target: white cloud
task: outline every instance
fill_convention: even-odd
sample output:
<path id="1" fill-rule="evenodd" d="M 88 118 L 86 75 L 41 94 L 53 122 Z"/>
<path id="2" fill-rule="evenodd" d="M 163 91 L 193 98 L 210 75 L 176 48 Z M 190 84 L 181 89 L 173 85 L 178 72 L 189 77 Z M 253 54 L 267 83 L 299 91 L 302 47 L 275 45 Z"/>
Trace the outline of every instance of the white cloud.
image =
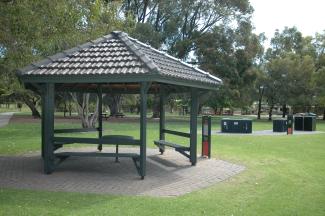
<path id="1" fill-rule="evenodd" d="M 295 26 L 302 32 L 304 36 L 310 35 L 313 36 L 317 32 L 322 32 L 325 28 L 325 0 L 250 0 L 251 4 L 255 10 L 253 16 L 253 22 L 256 28 L 255 32 L 258 33 L 265 32 L 265 33 L 269 40 L 273 35 L 276 29 L 282 30 L 286 26 L 290 27 Z"/>

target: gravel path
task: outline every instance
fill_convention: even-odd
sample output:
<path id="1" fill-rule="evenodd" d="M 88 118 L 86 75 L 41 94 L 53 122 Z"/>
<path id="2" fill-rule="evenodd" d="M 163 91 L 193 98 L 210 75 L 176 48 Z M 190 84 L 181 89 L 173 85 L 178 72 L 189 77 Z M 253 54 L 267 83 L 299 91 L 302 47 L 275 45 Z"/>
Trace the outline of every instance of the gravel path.
<path id="1" fill-rule="evenodd" d="M 7 125 L 12 116 L 13 116 L 14 112 L 7 112 L 3 113 L 0 113 L 0 127 L 3 127 Z"/>

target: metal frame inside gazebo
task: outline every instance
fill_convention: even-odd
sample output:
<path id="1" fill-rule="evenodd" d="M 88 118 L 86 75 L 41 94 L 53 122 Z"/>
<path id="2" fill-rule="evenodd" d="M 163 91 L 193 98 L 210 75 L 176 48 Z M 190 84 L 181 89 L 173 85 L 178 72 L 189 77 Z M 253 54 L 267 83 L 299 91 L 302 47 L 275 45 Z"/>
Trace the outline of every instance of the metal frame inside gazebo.
<path id="1" fill-rule="evenodd" d="M 197 163 L 197 131 L 198 97 L 201 91 L 214 90 L 220 84 L 221 80 L 207 73 L 183 63 L 172 57 L 131 38 L 124 33 L 114 32 L 109 35 L 48 58 L 20 70 L 18 75 L 26 87 L 40 93 L 42 97 L 42 155 L 44 163 L 44 172 L 48 174 L 52 173 L 57 165 L 70 156 L 122 157 L 128 157 L 132 158 L 142 180 L 146 174 L 147 116 L 147 96 L 152 93 L 160 95 L 160 121 L 159 140 L 155 142 L 162 154 L 165 146 L 173 147 L 177 151 L 189 158 L 192 165 Z M 133 137 L 112 135 L 103 136 L 102 99 L 102 93 L 113 93 L 140 94 L 140 138 L 135 140 Z M 98 122 L 98 127 L 93 129 L 54 129 L 55 95 L 57 91 L 64 91 L 90 93 L 96 93 L 99 99 Z M 191 96 L 190 123 L 190 133 L 182 132 L 166 129 L 165 124 L 165 101 L 168 93 L 189 92 Z M 134 145 L 140 147 L 139 154 L 132 153 L 76 152 L 55 152 L 64 145 L 74 143 L 96 144 L 100 146 L 105 144 L 116 145 Z M 165 141 L 165 133 L 189 138 L 189 147 L 178 145 Z M 57 135 L 64 133 L 83 132 L 88 131 L 98 131 L 98 138 L 67 137 Z M 99 73 L 98 71 L 109 71 L 106 73 Z M 133 61 L 131 66 L 124 66 Z M 111 62 L 107 57 L 113 56 Z M 169 66 L 172 70 L 163 69 Z M 116 69 L 120 73 L 112 73 Z M 97 57 L 99 51 L 101 58 Z M 92 62 L 84 64 L 87 60 Z M 117 65 L 111 67 L 112 63 Z"/>

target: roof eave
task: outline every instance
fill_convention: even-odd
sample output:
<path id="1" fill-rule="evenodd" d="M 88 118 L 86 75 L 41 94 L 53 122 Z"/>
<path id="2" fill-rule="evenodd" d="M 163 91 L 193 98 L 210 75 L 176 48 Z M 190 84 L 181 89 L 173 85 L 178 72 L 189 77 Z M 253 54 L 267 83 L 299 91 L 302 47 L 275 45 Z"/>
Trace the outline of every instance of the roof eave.
<path id="1" fill-rule="evenodd" d="M 169 84 L 174 85 L 183 86 L 201 89 L 214 90 L 218 89 L 219 84 L 215 84 L 198 81 L 194 81 L 181 79 L 172 77 L 162 76 L 155 74 L 118 74 L 116 75 L 107 74 L 103 75 L 87 75 L 89 76 L 81 75 L 52 75 L 48 76 L 40 75 L 19 75 L 20 80 L 24 83 L 127 83 L 150 82 L 156 82 Z"/>

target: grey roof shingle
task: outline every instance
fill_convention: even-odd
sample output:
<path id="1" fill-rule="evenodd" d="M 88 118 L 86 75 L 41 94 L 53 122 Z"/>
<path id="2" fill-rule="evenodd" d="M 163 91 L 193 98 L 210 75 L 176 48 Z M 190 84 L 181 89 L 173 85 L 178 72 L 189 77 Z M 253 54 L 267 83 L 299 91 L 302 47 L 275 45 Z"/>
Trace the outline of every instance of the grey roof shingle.
<path id="1" fill-rule="evenodd" d="M 108 75 L 131 74 L 153 74 L 163 78 L 166 77 L 178 80 L 188 80 L 194 82 L 199 82 L 203 84 L 215 85 L 219 85 L 222 81 L 218 78 L 210 74 L 185 63 L 169 55 L 140 42 L 130 37 L 126 33 L 120 32 L 113 32 L 108 35 L 82 45 L 52 56 L 19 70 L 19 76 L 42 76 L 46 77 L 60 75 L 80 75 L 84 76 L 95 75 Z"/>

